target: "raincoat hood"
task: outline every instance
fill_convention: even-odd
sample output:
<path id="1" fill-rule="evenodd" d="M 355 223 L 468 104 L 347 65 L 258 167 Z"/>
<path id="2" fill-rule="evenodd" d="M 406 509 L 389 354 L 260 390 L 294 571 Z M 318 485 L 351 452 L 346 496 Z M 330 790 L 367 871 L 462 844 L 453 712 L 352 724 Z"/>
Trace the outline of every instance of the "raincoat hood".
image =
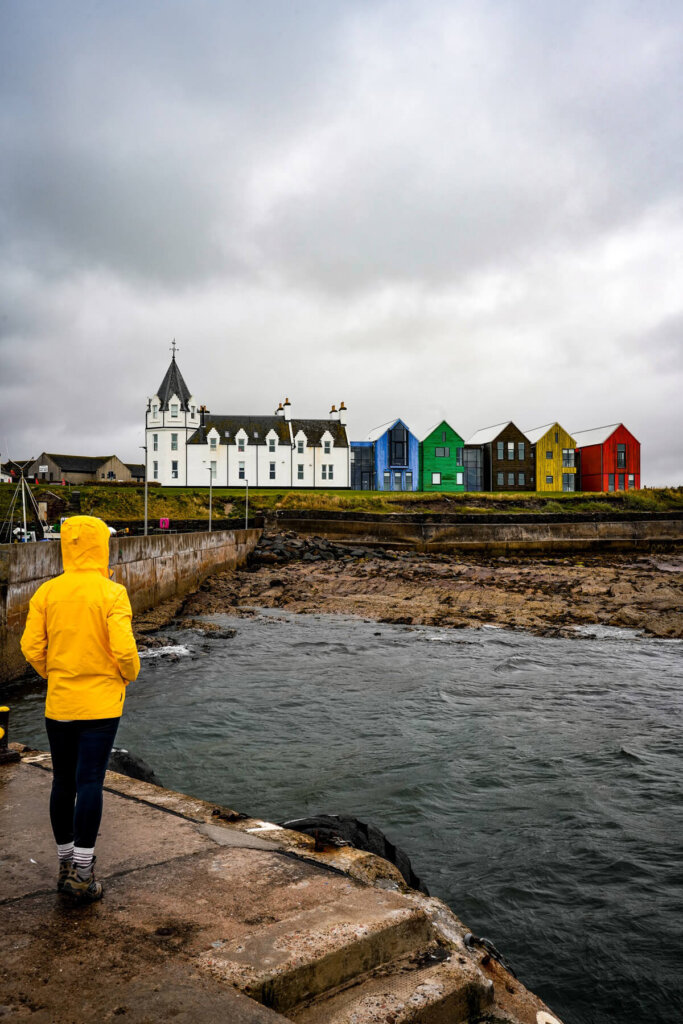
<path id="1" fill-rule="evenodd" d="M 89 516 L 74 516 L 65 520 L 61 528 L 61 548 L 64 572 L 95 571 L 109 579 L 109 544 L 110 534 L 109 529 L 102 519 Z"/>

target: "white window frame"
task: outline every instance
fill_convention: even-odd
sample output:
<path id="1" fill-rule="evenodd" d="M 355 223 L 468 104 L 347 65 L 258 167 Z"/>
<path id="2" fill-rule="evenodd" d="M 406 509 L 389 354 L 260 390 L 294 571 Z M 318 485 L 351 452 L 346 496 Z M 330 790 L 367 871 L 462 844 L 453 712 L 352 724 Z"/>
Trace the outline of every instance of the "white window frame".
<path id="1" fill-rule="evenodd" d="M 246 441 L 247 439 L 243 436 L 237 438 L 237 449 L 239 453 L 244 453 L 246 449 Z"/>
<path id="2" fill-rule="evenodd" d="M 159 464 L 157 460 L 153 460 L 153 479 L 157 480 L 158 478 L 159 480 Z"/>
<path id="3" fill-rule="evenodd" d="M 176 403 L 172 403 L 170 411 L 171 418 L 179 418 L 179 405 Z"/>
<path id="4" fill-rule="evenodd" d="M 297 439 L 297 454 L 304 454 L 305 448 L 305 441 L 302 439 Z"/>
<path id="5" fill-rule="evenodd" d="M 276 439 L 272 437 L 268 439 L 268 451 L 272 454 L 276 452 Z"/>
<path id="6" fill-rule="evenodd" d="M 331 454 L 331 441 L 326 439 L 323 443 L 324 454 L 328 455 Z"/>
<path id="7" fill-rule="evenodd" d="M 441 472 L 432 472 L 431 477 L 431 485 L 441 485 L 442 480 L 441 479 Z"/>
<path id="8" fill-rule="evenodd" d="M 297 479 L 299 480 L 303 480 L 304 478 L 304 465 L 302 464 L 297 464 Z"/>
<path id="9" fill-rule="evenodd" d="M 215 481 L 217 477 L 217 460 L 210 460 L 210 467 L 211 477 L 212 481 Z"/>
<path id="10" fill-rule="evenodd" d="M 209 439 L 210 450 L 212 451 L 216 451 L 218 438 L 215 436 L 211 436 Z"/>
<path id="11" fill-rule="evenodd" d="M 464 475 L 462 472 L 458 472 L 457 474 L 456 472 L 456 485 L 461 486 L 464 484 Z"/>
<path id="12" fill-rule="evenodd" d="M 246 479 L 245 465 L 245 461 L 238 461 L 238 479 L 242 480 Z"/>
<path id="13" fill-rule="evenodd" d="M 179 473 L 178 469 L 179 461 L 177 460 L 172 460 L 171 465 L 171 479 L 179 479 Z"/>
<path id="14" fill-rule="evenodd" d="M 269 464 L 269 480 L 276 480 L 276 462 L 271 461 Z"/>
<path id="15" fill-rule="evenodd" d="M 152 438 L 153 442 L 153 451 L 158 451 L 158 439 L 159 435 L 156 433 L 154 433 Z"/>
<path id="16" fill-rule="evenodd" d="M 171 451 L 178 451 L 178 433 L 171 433 Z"/>

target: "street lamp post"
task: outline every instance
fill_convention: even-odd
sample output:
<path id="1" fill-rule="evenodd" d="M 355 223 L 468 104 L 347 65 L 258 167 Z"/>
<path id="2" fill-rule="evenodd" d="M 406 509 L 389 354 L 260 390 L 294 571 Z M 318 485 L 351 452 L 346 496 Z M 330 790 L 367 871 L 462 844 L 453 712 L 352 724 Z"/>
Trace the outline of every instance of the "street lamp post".
<path id="1" fill-rule="evenodd" d="M 209 465 L 209 475 L 210 479 L 209 484 L 209 532 L 212 532 L 212 487 L 213 473 L 211 465 Z"/>
<path id="2" fill-rule="evenodd" d="M 139 446 L 145 453 L 144 492 L 144 536 L 148 536 L 148 472 L 147 445 Z"/>
<path id="3" fill-rule="evenodd" d="M 248 481 L 245 477 L 245 531 L 248 527 L 248 514 L 249 492 L 249 486 Z"/>

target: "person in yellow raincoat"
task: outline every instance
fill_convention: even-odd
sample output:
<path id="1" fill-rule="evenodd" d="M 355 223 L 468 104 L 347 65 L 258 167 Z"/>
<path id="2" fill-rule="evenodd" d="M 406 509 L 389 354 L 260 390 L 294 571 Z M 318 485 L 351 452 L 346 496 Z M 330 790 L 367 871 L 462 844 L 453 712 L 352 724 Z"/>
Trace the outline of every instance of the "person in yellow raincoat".
<path id="1" fill-rule="evenodd" d="M 32 598 L 21 643 L 22 652 L 30 664 L 47 681 L 46 728 L 52 757 L 53 779 L 50 801 L 50 816 L 59 858 L 58 891 L 85 901 L 100 899 L 104 889 L 94 876 L 94 849 L 102 813 L 102 792 L 105 773 L 123 708 L 127 685 L 139 675 L 140 663 L 132 630 L 132 611 L 125 587 L 112 581 L 108 570 L 110 530 L 102 520 L 88 516 L 66 518 L 61 528 L 61 547 L 64 573 L 41 585 Z"/>

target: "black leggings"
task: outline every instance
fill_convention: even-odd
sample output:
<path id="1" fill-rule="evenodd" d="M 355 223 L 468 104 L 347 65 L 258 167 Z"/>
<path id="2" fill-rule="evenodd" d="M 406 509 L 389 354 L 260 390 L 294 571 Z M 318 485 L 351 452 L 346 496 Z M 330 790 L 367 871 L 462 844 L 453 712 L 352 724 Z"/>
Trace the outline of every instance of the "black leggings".
<path id="1" fill-rule="evenodd" d="M 55 840 L 59 846 L 73 841 L 76 847 L 94 848 L 101 819 L 103 798 L 102 792 L 105 773 L 120 719 L 114 718 L 61 722 L 47 718 L 45 720 L 53 767 L 53 778 L 50 802 L 50 817 Z"/>

